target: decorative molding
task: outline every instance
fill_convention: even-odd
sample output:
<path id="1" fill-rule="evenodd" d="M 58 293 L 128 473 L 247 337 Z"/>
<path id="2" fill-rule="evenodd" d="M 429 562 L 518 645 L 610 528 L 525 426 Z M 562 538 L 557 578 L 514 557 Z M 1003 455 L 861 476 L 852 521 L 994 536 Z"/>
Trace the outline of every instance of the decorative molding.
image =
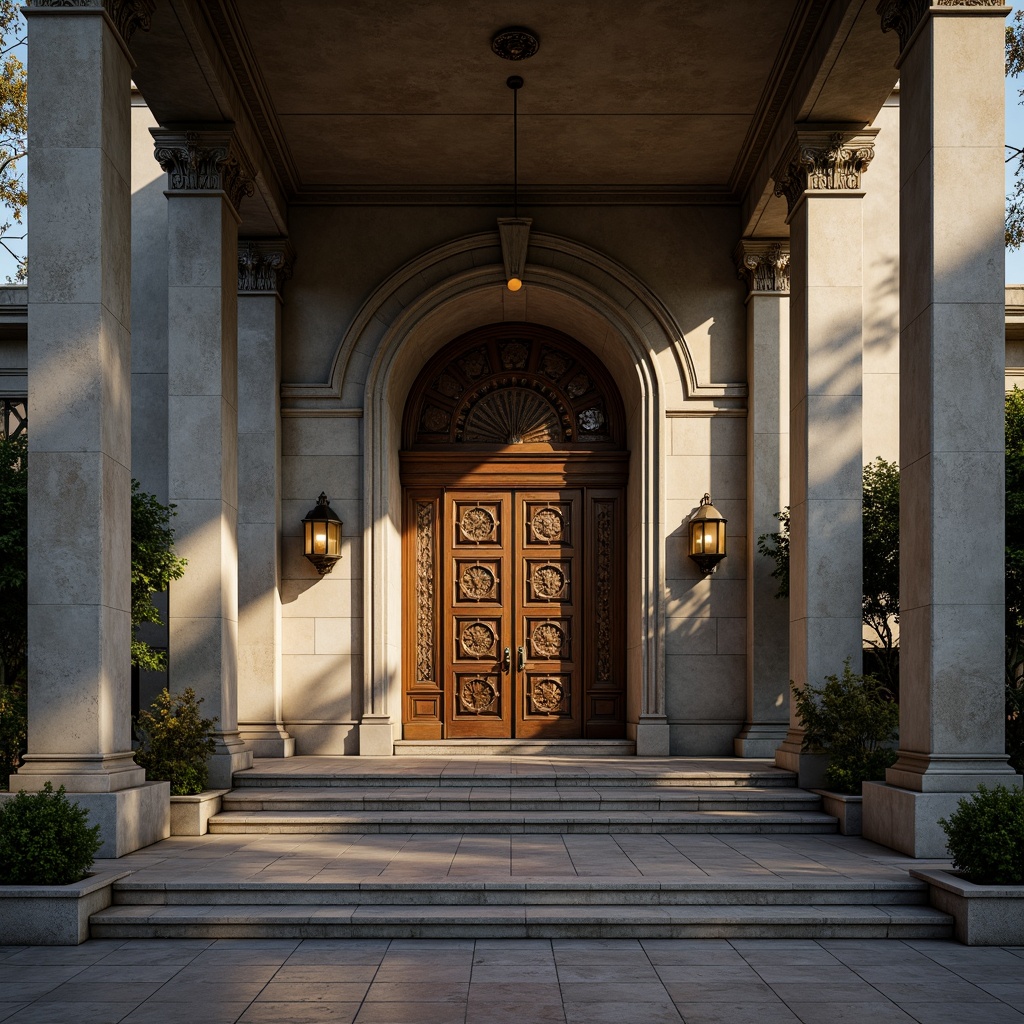
<path id="1" fill-rule="evenodd" d="M 510 281 L 515 278 L 522 282 L 525 278 L 526 255 L 529 244 L 529 235 L 532 222 L 531 218 L 499 218 L 497 220 L 506 280 Z"/>
<path id="2" fill-rule="evenodd" d="M 244 155 L 231 130 L 185 130 L 151 129 L 155 144 L 155 157 L 162 169 L 168 173 L 169 190 L 175 192 L 208 191 L 224 191 L 235 210 L 239 211 L 242 198 L 253 196 L 254 188 L 251 170 L 247 163 L 243 166 Z"/>
<path id="3" fill-rule="evenodd" d="M 520 27 L 511 27 L 497 33 L 493 38 L 491 44 L 492 51 L 501 58 L 512 61 L 518 61 L 528 59 L 537 53 L 539 46 L 539 39 L 534 33 L 527 29 Z"/>
<path id="4" fill-rule="evenodd" d="M 434 658 L 435 650 L 435 623 L 436 615 L 434 582 L 436 574 L 435 557 L 435 529 L 436 507 L 434 500 L 416 502 L 416 683 L 436 682 Z"/>
<path id="5" fill-rule="evenodd" d="M 262 240 L 240 240 L 238 252 L 238 292 L 280 293 L 286 280 L 292 276 L 294 260 L 294 251 L 287 239 L 266 241 Z"/>
<path id="6" fill-rule="evenodd" d="M 30 7 L 39 8 L 92 8 L 105 10 L 124 43 L 127 44 L 136 30 L 140 28 L 147 32 L 151 27 L 152 15 L 155 9 L 155 0 L 30 0 Z"/>
<path id="7" fill-rule="evenodd" d="M 881 17 L 881 26 L 883 33 L 894 29 L 898 34 L 901 53 L 905 50 L 925 14 L 931 7 L 972 9 L 1002 7 L 1006 6 L 1004 0 L 879 0 L 875 11 Z"/>
<path id="8" fill-rule="evenodd" d="M 790 292 L 790 255 L 788 240 L 764 240 L 742 239 L 734 252 L 739 276 L 747 282 L 749 292 Z"/>
<path id="9" fill-rule="evenodd" d="M 861 177 L 874 156 L 874 140 L 878 129 L 855 129 L 835 127 L 823 127 L 814 129 L 798 129 L 786 153 L 773 174 L 776 196 L 785 196 L 790 215 L 805 192 L 831 192 L 856 191 L 861 188 Z"/>
<path id="10" fill-rule="evenodd" d="M 595 643 L 596 661 L 594 677 L 596 684 L 608 686 L 613 682 L 612 673 L 613 658 L 612 652 L 611 605 L 613 574 L 613 522 L 614 504 L 609 501 L 594 501 L 596 528 L 596 561 L 595 614 L 596 630 Z"/>

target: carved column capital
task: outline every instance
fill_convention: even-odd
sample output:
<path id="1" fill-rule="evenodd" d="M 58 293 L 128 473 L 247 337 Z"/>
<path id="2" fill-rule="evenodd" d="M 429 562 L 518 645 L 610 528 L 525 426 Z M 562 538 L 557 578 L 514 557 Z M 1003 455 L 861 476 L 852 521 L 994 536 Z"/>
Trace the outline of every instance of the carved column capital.
<path id="1" fill-rule="evenodd" d="M 963 13 L 979 12 L 984 8 L 1000 8 L 1006 6 L 1003 0 L 879 0 L 875 11 L 881 17 L 881 27 L 883 32 L 894 30 L 898 33 L 901 55 L 907 46 L 929 8 L 956 8 L 963 9 Z"/>
<path id="2" fill-rule="evenodd" d="M 879 129 L 854 129 L 836 126 L 824 126 L 819 128 L 798 129 L 782 160 L 778 164 L 773 175 L 776 196 L 785 196 L 790 215 L 801 197 L 808 192 L 832 192 L 855 191 L 861 189 L 861 177 L 874 155 L 874 139 Z"/>
<path id="3" fill-rule="evenodd" d="M 162 169 L 168 173 L 168 187 L 171 192 L 223 191 L 236 211 L 240 209 L 241 199 L 252 195 L 254 191 L 252 170 L 244 153 L 238 145 L 231 129 L 150 129 L 155 141 L 155 157 Z"/>
<path id="4" fill-rule="evenodd" d="M 46 8 L 85 9 L 90 8 L 105 10 L 126 45 L 138 27 L 147 32 L 151 26 L 151 19 L 155 6 L 155 0 L 30 0 L 29 8 L 41 9 Z"/>
<path id="5" fill-rule="evenodd" d="M 735 251 L 735 258 L 739 276 L 747 282 L 749 292 L 790 292 L 790 253 L 788 240 L 767 240 L 741 239 Z"/>
<path id="6" fill-rule="evenodd" d="M 238 292 L 243 293 L 280 293 L 285 281 L 291 277 L 294 260 L 294 251 L 287 239 L 269 240 L 240 240 L 238 254 Z"/>

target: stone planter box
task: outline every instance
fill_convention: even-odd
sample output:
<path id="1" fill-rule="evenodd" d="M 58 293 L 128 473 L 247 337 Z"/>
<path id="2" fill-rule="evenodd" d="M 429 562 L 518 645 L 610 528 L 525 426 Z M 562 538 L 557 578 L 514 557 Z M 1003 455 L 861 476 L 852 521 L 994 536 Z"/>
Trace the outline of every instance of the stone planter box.
<path id="1" fill-rule="evenodd" d="M 823 809 L 825 813 L 838 819 L 840 833 L 844 835 L 858 836 L 862 834 L 863 804 L 863 797 L 859 795 L 848 795 L 822 789 L 811 790 L 822 797 Z"/>
<path id="2" fill-rule="evenodd" d="M 77 945 L 89 938 L 89 917 L 111 905 L 113 883 L 132 872 L 126 871 L 101 871 L 87 875 L 83 880 L 66 885 L 40 886 L 0 885 L 0 935 L 6 945 Z"/>
<path id="3" fill-rule="evenodd" d="M 209 819 L 221 810 L 223 796 L 231 790 L 225 789 L 207 790 L 195 795 L 177 796 L 170 796 L 170 835 L 197 836 L 207 834 Z"/>
<path id="4" fill-rule="evenodd" d="M 911 869 L 910 875 L 928 883 L 932 907 L 954 916 L 956 940 L 968 945 L 1024 945 L 1024 886 L 976 885 L 949 871 L 936 869 Z"/>

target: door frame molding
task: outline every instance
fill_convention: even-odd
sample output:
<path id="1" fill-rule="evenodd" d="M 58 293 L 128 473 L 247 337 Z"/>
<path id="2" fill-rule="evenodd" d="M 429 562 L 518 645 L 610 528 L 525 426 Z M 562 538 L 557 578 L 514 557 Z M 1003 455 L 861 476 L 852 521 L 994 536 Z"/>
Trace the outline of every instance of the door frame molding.
<path id="1" fill-rule="evenodd" d="M 343 399 L 355 387 L 363 402 L 364 484 L 364 687 L 359 737 L 362 754 L 390 754 L 401 727 L 402 507 L 398 459 L 404 403 L 420 368 L 442 346 L 470 329 L 498 322 L 531 320 L 565 332 L 595 353 L 615 376 L 627 410 L 627 445 L 632 451 L 627 503 L 627 587 L 635 605 L 627 625 L 627 735 L 636 741 L 638 755 L 668 755 L 669 733 L 665 703 L 664 619 L 665 609 L 664 395 L 663 368 L 675 366 L 676 388 L 683 387 L 688 401 L 743 398 L 746 387 L 698 383 L 681 329 L 655 295 L 623 267 L 588 246 L 540 233 L 531 236 L 527 286 L 514 297 L 507 291 L 496 231 L 450 242 L 409 263 L 377 290 L 358 315 L 358 330 L 346 336 L 335 363 L 330 393 Z"/>

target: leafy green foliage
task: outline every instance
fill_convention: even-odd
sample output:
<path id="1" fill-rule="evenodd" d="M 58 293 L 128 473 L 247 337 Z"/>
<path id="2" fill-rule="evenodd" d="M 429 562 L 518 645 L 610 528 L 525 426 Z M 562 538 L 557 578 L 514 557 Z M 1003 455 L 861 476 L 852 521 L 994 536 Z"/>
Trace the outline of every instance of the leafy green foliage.
<path id="1" fill-rule="evenodd" d="M 88 826 L 88 810 L 68 800 L 63 785 L 55 793 L 48 781 L 41 792 L 31 794 L 21 791 L 15 797 L 0 804 L 0 884 L 31 885 L 61 885 L 77 881 L 84 877 L 101 845 L 99 825 Z"/>
<path id="2" fill-rule="evenodd" d="M 14 224 L 23 226 L 24 211 L 27 203 L 24 168 L 22 160 L 27 150 L 27 81 L 26 68 L 15 52 L 24 40 L 24 22 L 17 0 L 0 0 L 0 206 L 5 207 L 4 221 L 0 226 L 0 243 L 17 261 L 16 282 L 24 282 L 27 276 L 27 259 L 24 255 L 24 232 L 13 234 Z"/>
<path id="3" fill-rule="evenodd" d="M 1018 249 L 1024 242 L 1024 172 L 1024 150 L 1014 146 L 1008 146 L 1014 152 L 1010 158 L 1015 164 L 1014 172 L 1015 180 L 1013 190 L 1007 198 L 1007 205 L 1005 229 L 1005 243 L 1009 249 Z M 1018 8 L 1014 14 L 1012 24 L 1006 27 L 1005 69 L 1007 76 L 1015 76 L 1024 72 L 1024 9 Z M 1024 89 L 1020 93 L 1024 97 Z"/>
<path id="4" fill-rule="evenodd" d="M 24 674 L 27 645 L 27 470 L 28 465 L 27 436 L 23 433 L 15 438 L 0 434 L 0 686 L 13 686 Z"/>
<path id="5" fill-rule="evenodd" d="M 25 687 L 21 679 L 9 685 L 0 684 L 0 788 L 8 789 L 10 777 L 20 766 L 23 756 L 27 748 L 27 705 Z"/>
<path id="6" fill-rule="evenodd" d="M 875 653 L 875 660 L 885 683 L 895 692 L 898 687 L 898 639 L 892 628 L 899 618 L 899 466 L 880 457 L 863 467 L 863 576 L 862 619 L 875 636 L 866 641 Z M 788 507 L 775 515 L 781 524 L 778 532 L 758 536 L 758 552 L 776 562 L 772 575 L 779 583 L 777 598 L 789 597 L 790 527 L 790 511 Z"/>
<path id="7" fill-rule="evenodd" d="M 960 799 L 957 808 L 948 819 L 940 819 L 939 824 L 945 832 L 954 867 L 974 884 L 1024 885 L 1024 791 L 998 785 L 992 789 L 980 784 L 977 792 L 969 798 Z"/>
<path id="8" fill-rule="evenodd" d="M 780 531 L 770 534 L 761 534 L 758 538 L 757 547 L 760 554 L 775 561 L 775 568 L 772 573 L 772 577 L 777 580 L 779 585 L 776 597 L 781 599 L 789 597 L 790 520 L 790 508 L 788 507 L 773 515 L 780 523 Z"/>
<path id="9" fill-rule="evenodd" d="M 207 758 L 215 749 L 212 731 L 217 718 L 202 718 L 199 710 L 204 698 L 197 698 L 193 688 L 188 688 L 179 695 L 173 695 L 165 687 L 147 711 L 141 711 L 136 723 L 136 731 L 141 744 L 135 755 L 136 762 L 145 769 L 147 781 L 170 781 L 172 795 L 188 795 L 198 793 L 205 789 L 208 777 Z"/>
<path id="10" fill-rule="evenodd" d="M 174 555 L 173 530 L 168 524 L 174 513 L 174 505 L 163 506 L 154 495 L 141 491 L 139 482 L 133 479 L 131 503 L 132 513 L 131 617 L 132 629 L 131 654 L 132 664 L 146 670 L 160 671 L 166 668 L 166 652 L 155 650 L 136 636 L 136 629 L 142 623 L 162 624 L 158 611 L 152 600 L 152 593 L 165 590 L 171 581 L 182 577 L 187 560 Z"/>
<path id="11" fill-rule="evenodd" d="M 829 787 L 843 793 L 860 794 L 863 781 L 884 779 L 885 770 L 896 761 L 896 752 L 889 745 L 897 739 L 899 712 L 890 692 L 875 676 L 853 674 L 846 659 L 842 676 L 827 676 L 823 687 L 808 685 L 801 689 L 792 685 L 797 713 L 805 732 L 803 747 L 804 751 L 822 750 L 829 755 L 830 761 L 825 773 L 826 782 Z"/>
<path id="12" fill-rule="evenodd" d="M 1015 386 L 1006 396 L 1005 406 L 1005 639 L 1006 691 L 1006 748 L 1011 763 L 1018 772 L 1024 773 L 1024 392 Z"/>

